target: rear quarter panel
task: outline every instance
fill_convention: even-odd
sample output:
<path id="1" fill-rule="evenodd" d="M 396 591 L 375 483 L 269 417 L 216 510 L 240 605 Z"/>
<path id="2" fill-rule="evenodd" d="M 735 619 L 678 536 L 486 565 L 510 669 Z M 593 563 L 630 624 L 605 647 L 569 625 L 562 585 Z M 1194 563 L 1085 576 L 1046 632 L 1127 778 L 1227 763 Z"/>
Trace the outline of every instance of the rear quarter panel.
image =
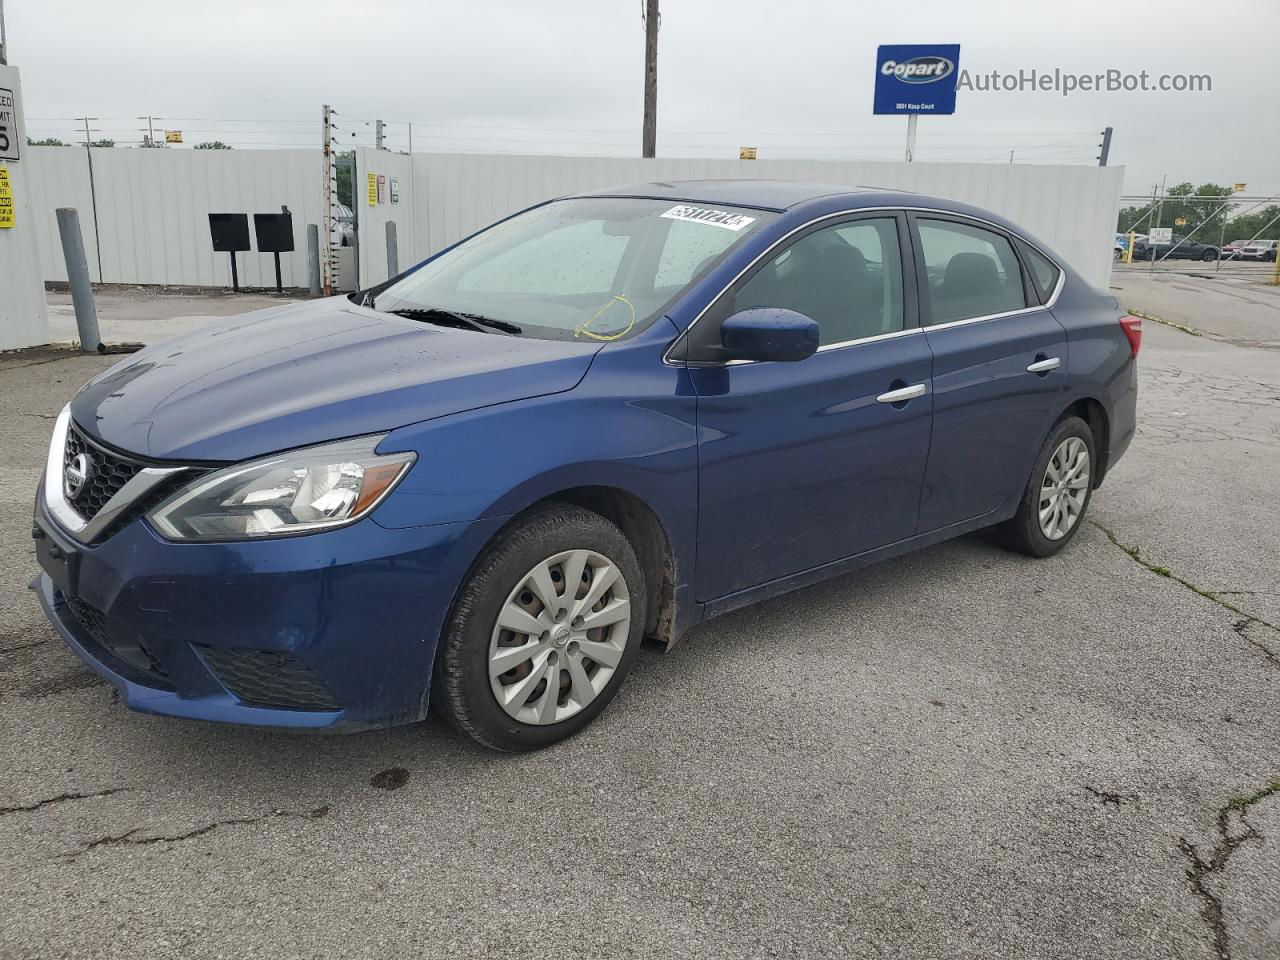
<path id="1" fill-rule="evenodd" d="M 1114 296 L 1095 289 L 1068 268 L 1068 276 L 1052 312 L 1066 330 L 1069 341 L 1066 406 L 1086 397 L 1097 400 L 1106 412 L 1108 424 L 1108 440 L 1103 472 L 1110 469 L 1128 447 L 1136 428 L 1137 368 L 1128 340 L 1118 320 L 1126 314 Z"/>

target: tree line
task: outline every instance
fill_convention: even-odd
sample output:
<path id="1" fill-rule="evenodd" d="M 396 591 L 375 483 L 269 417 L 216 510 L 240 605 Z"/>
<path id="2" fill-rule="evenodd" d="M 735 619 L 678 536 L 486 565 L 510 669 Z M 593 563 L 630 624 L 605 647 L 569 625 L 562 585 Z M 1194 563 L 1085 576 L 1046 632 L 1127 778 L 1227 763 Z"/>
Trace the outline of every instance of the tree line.
<path id="1" fill-rule="evenodd" d="M 41 139 L 35 139 L 28 137 L 26 141 L 28 146 L 55 146 L 60 147 L 73 145 L 55 137 L 49 137 Z M 193 149 L 229 150 L 234 148 L 218 139 L 214 141 L 205 141 L 194 144 Z M 117 142 L 113 139 L 99 139 L 90 141 L 89 146 L 97 148 L 113 148 L 117 146 Z M 144 148 L 157 147 L 164 147 L 164 144 L 157 142 L 145 142 L 140 146 Z"/>
<path id="2" fill-rule="evenodd" d="M 1151 204 L 1121 208 L 1118 218 L 1117 233 L 1148 233 L 1152 227 L 1170 227 L 1183 236 L 1196 231 L 1196 238 L 1214 244 L 1220 240 L 1280 239 L 1280 205 L 1272 204 L 1262 209 L 1233 216 L 1232 205 L 1215 199 L 1191 199 L 1187 198 L 1227 198 L 1233 195 L 1233 187 L 1210 183 L 1195 186 L 1187 181 L 1167 189 L 1162 200 L 1156 199 L 1157 212 L 1151 213 Z"/>

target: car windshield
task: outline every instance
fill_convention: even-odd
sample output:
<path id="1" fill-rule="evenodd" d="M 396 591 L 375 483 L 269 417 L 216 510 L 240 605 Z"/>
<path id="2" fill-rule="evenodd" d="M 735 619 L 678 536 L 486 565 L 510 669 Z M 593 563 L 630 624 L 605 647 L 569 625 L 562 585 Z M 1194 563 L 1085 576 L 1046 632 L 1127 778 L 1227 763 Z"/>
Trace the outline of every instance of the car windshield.
<path id="1" fill-rule="evenodd" d="M 660 315 L 669 302 L 777 214 L 753 209 L 639 198 L 580 198 L 552 202 L 503 221 L 458 245 L 377 294 L 370 305 L 378 310 L 497 333 L 553 339 L 616 340 L 640 331 Z"/>

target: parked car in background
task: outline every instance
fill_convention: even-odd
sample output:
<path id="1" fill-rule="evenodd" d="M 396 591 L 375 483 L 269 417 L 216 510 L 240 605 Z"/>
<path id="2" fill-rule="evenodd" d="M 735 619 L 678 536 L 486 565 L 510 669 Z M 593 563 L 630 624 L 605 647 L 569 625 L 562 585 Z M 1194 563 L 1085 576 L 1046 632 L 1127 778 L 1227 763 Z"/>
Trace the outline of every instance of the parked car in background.
<path id="1" fill-rule="evenodd" d="M 982 209 L 914 194 L 768 181 L 651 183 L 550 201 L 503 220 L 380 285 L 350 296 L 290 304 L 224 321 L 136 353 L 91 380 L 58 415 L 34 512 L 39 602 L 60 636 L 136 710 L 177 717 L 296 729 L 359 729 L 422 720 L 430 704 L 460 731 L 495 749 L 543 748 L 585 727 L 616 695 L 646 636 L 669 645 L 701 620 L 971 531 L 995 526 L 1006 545 L 1036 558 L 1058 554 L 1080 529 L 1092 495 L 1129 445 L 1134 433 L 1141 324 L 1015 224 Z M 812 659 L 811 624 L 793 624 L 769 655 Z"/>
<path id="2" fill-rule="evenodd" d="M 1213 261 L 1219 259 L 1220 251 L 1217 246 L 1188 239 L 1181 235 L 1174 234 L 1169 243 L 1153 243 L 1149 237 L 1135 243 L 1134 260 L 1188 259 L 1192 260 Z"/>
<path id="3" fill-rule="evenodd" d="M 1114 241 L 1113 256 L 1115 260 L 1122 260 L 1127 252 L 1129 241 L 1128 235 L 1117 233 Z"/>
<path id="4" fill-rule="evenodd" d="M 1232 240 L 1222 246 L 1220 253 L 1220 259 L 1238 259 L 1241 250 L 1247 245 L 1247 240 Z"/>
<path id="5" fill-rule="evenodd" d="M 1242 246 L 1239 252 L 1239 259 L 1253 261 L 1275 261 L 1277 257 L 1277 240 L 1255 240 L 1250 243 Z"/>

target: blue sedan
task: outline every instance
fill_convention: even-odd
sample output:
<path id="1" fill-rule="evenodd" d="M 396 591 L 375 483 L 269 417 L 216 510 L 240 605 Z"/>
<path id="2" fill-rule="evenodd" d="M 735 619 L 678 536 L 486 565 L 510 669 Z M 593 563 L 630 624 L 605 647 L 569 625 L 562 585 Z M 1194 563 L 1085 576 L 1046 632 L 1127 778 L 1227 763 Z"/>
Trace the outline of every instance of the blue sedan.
<path id="1" fill-rule="evenodd" d="M 134 354 L 86 384 L 57 419 L 32 527 L 42 572 L 32 586 L 63 639 L 137 711 L 271 727 L 352 730 L 422 720 L 430 708 L 488 747 L 514 751 L 542 748 L 582 729 L 614 698 L 646 636 L 669 645 L 700 620 L 976 529 L 994 527 L 1009 547 L 1038 558 L 1059 552 L 1078 531 L 1092 495 L 1134 436 L 1140 324 L 1019 227 L 983 210 L 913 194 L 776 182 L 655 183 L 550 201 L 499 222 L 381 285 L 347 297 L 283 306 L 222 322 Z"/>

